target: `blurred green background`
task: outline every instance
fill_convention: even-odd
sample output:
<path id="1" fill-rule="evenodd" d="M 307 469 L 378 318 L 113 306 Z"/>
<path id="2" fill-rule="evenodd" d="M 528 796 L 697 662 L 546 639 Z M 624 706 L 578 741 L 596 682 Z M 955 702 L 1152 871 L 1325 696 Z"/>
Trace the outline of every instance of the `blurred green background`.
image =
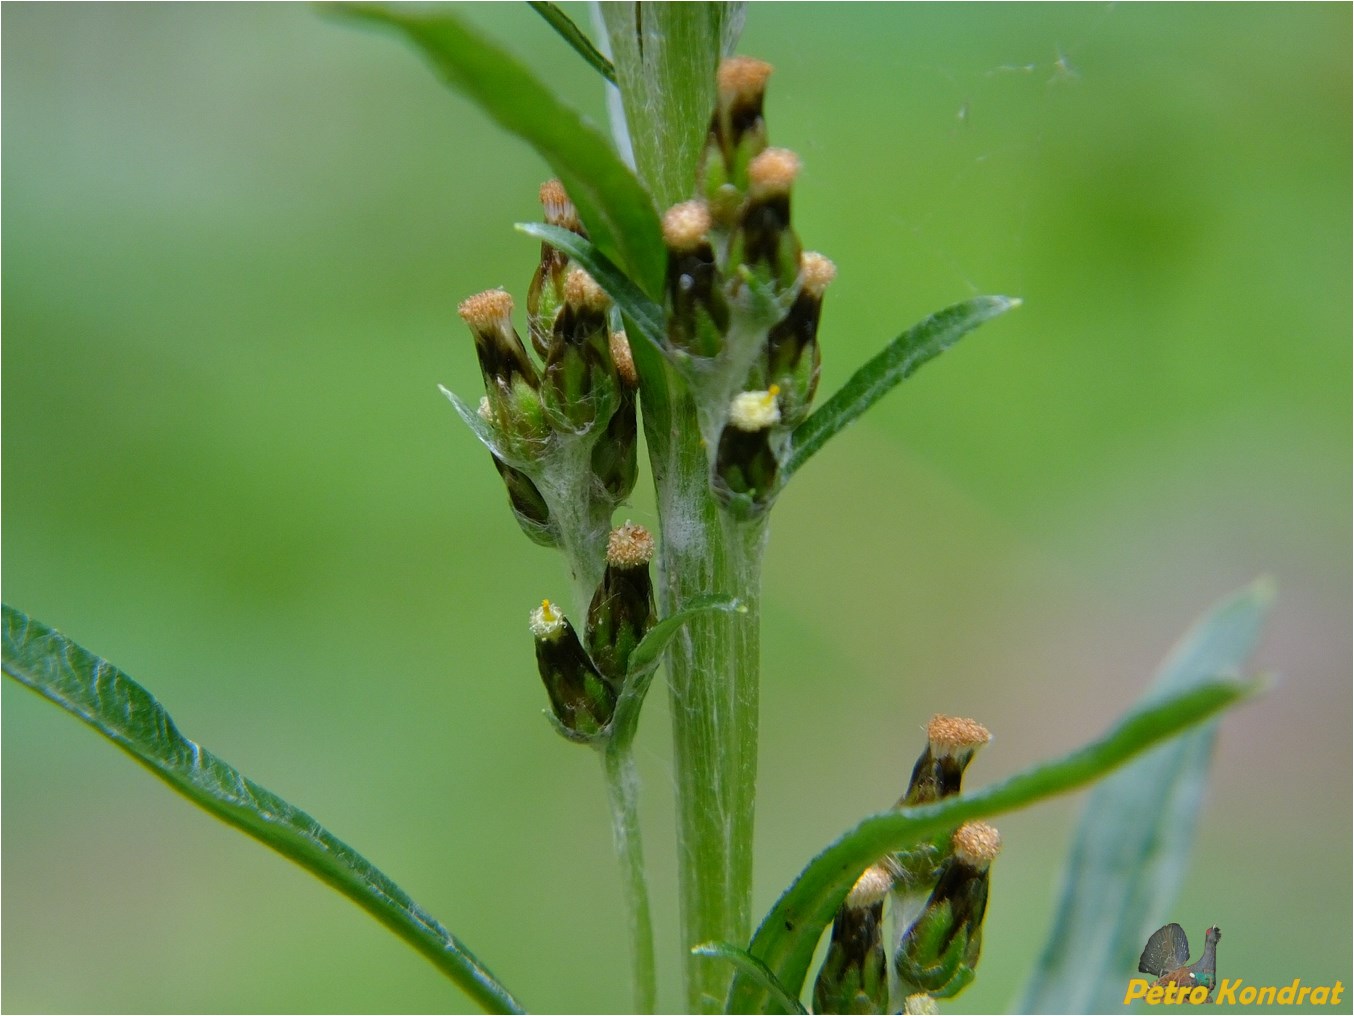
<path id="1" fill-rule="evenodd" d="M 773 142 L 797 148 L 806 163 L 795 198 L 800 236 L 840 266 L 824 312 L 824 393 L 901 328 L 938 307 L 986 291 L 1021 295 L 1026 304 L 929 366 L 807 468 L 777 507 L 768 562 L 756 912 L 761 913 L 809 856 L 859 816 L 895 800 L 935 710 L 977 716 L 997 734 L 969 774 L 977 786 L 1086 741 L 1132 702 L 1171 643 L 1208 603 L 1262 573 L 1281 590 L 1256 666 L 1282 675 L 1271 694 L 1226 718 L 1187 890 L 1169 916 L 1198 938 L 1210 922 L 1225 928 L 1218 969 L 1253 984 L 1351 982 L 1350 7 L 753 5 L 740 50 L 775 63 L 767 110 Z M 3 596 L 117 663 L 161 697 L 186 733 L 315 816 L 383 868 L 459 935 L 534 1009 L 623 1011 L 629 1005 L 623 919 L 597 763 L 550 731 L 524 621 L 533 603 L 568 590 L 559 560 L 519 536 L 490 461 L 434 387 L 477 396 L 478 372 L 455 302 L 500 283 L 524 299 L 537 248 L 509 225 L 535 216 L 543 163 L 451 94 L 395 39 L 332 22 L 305 5 L 4 5 Z M 469 1003 L 434 969 L 333 891 L 181 800 L 67 715 L 4 681 L 3 1007 L 8 1011 L 459 1011 Z M 979 981 L 949 1009 L 1005 1010 L 1045 938 L 1078 798 L 1005 817 Z M 664 1005 L 679 1004 L 667 704 L 656 694 L 641 732 L 645 817 L 659 923 Z M 466 9 L 600 121 L 599 81 L 523 4 Z M 651 494 L 641 492 L 630 516 L 652 523 Z"/>

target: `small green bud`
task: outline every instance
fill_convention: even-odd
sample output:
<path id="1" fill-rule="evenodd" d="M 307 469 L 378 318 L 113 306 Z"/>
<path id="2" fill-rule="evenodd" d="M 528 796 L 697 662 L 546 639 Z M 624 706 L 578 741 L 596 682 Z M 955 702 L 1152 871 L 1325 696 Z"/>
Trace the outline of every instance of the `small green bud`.
<path id="1" fill-rule="evenodd" d="M 914 767 L 907 791 L 898 803 L 898 807 L 921 805 L 933 802 L 960 792 L 963 774 L 977 751 L 991 740 L 991 734 L 984 726 L 971 719 L 935 714 L 928 723 L 928 743 Z"/>
<path id="2" fill-rule="evenodd" d="M 754 158 L 748 168 L 748 196 L 730 248 L 730 263 L 743 265 L 756 274 L 769 279 L 781 290 L 788 290 L 794 285 L 800 266 L 800 244 L 791 226 L 790 201 L 791 189 L 800 168 L 800 159 L 788 149 L 768 148 Z"/>
<path id="3" fill-rule="evenodd" d="M 883 907 L 892 883 L 892 876 L 884 865 L 876 864 L 862 873 L 835 916 L 828 951 L 816 979 L 813 992 L 814 1012 L 821 1014 L 881 1014 L 889 1012 L 888 999 L 889 985 L 887 960 L 882 935 Z"/>
<path id="4" fill-rule="evenodd" d="M 618 379 L 611 358 L 607 314 L 610 299 L 585 271 L 570 269 L 565 281 L 565 301 L 555 320 L 547 358 L 542 393 L 546 415 L 557 429 L 580 433 L 588 431 L 600 417 L 605 420 L 614 409 L 617 398 Z"/>
<path id="5" fill-rule="evenodd" d="M 603 732 L 613 716 L 617 694 L 594 668 L 575 631 L 563 614 L 547 599 L 530 616 L 530 627 L 535 640 L 538 668 L 549 697 L 553 713 L 563 731 L 580 739 L 590 739 Z"/>
<path id="6" fill-rule="evenodd" d="M 511 508 L 521 529 L 533 542 L 546 547 L 556 547 L 560 544 L 558 534 L 552 524 L 549 508 L 537 486 L 525 473 L 504 463 L 495 456 L 491 455 L 494 463 L 507 488 Z"/>
<path id="7" fill-rule="evenodd" d="M 618 689 L 625 680 L 630 654 L 655 622 L 657 614 L 649 567 L 654 549 L 653 537 L 644 527 L 629 522 L 611 531 L 607 546 L 605 572 L 590 604 L 585 635 L 586 643 L 596 667 Z"/>
<path id="8" fill-rule="evenodd" d="M 618 504 L 628 497 L 635 485 L 637 477 L 637 428 L 636 393 L 638 382 L 629 345 L 624 332 L 613 332 L 610 337 L 610 352 L 619 383 L 617 407 L 593 448 L 591 462 L 593 474 L 614 503 Z"/>
<path id="9" fill-rule="evenodd" d="M 783 393 L 781 403 L 785 424 L 791 428 L 806 418 L 818 384 L 821 360 L 817 336 L 824 291 L 835 277 L 836 267 L 829 259 L 815 252 L 803 252 L 800 262 L 800 289 L 787 315 L 769 330 L 767 341 L 767 374 L 770 381 L 779 385 Z"/>
<path id="10" fill-rule="evenodd" d="M 902 988 L 909 993 L 921 992 L 938 998 L 955 996 L 972 981 L 981 950 L 982 928 L 988 897 L 990 865 L 1000 851 L 1001 840 L 996 828 L 978 821 L 963 824 L 952 836 L 951 854 L 921 915 L 903 936 L 895 956 L 895 966 Z"/>
<path id="11" fill-rule="evenodd" d="M 748 185 L 748 164 L 768 145 L 763 110 L 766 83 L 773 69 L 770 64 L 748 57 L 730 57 L 721 63 L 717 73 L 717 107 L 712 117 L 700 162 L 700 191 L 710 204 L 716 223 L 723 229 L 731 228 Z"/>
<path id="12" fill-rule="evenodd" d="M 564 284 L 570 260 L 566 254 L 543 241 L 541 245 L 540 259 L 529 288 L 527 299 L 528 324 L 532 345 L 543 359 L 547 358 L 550 339 L 555 319 L 564 301 Z M 587 234 L 575 208 L 560 181 L 552 179 L 542 184 L 539 195 L 547 224 L 567 229 L 585 238 Z"/>
<path id="13" fill-rule="evenodd" d="M 478 415 L 491 427 L 499 446 L 507 458 L 528 461 L 536 459 L 542 454 L 551 432 L 539 391 L 527 385 L 520 376 L 515 378 L 510 388 L 495 386 L 480 401 Z"/>
<path id="14" fill-rule="evenodd" d="M 773 384 L 768 390 L 743 392 L 733 397 L 727 423 L 721 433 L 712 480 L 712 488 L 717 498 L 725 507 L 747 515 L 756 515 L 767 508 L 777 492 L 778 459 L 771 445 L 772 431 L 781 421 L 777 400 L 780 390 Z"/>
<path id="15" fill-rule="evenodd" d="M 713 357 L 719 352 L 729 321 L 729 309 L 721 287 L 719 273 L 709 235 L 711 224 L 709 209 L 703 201 L 687 201 L 674 206 L 665 213 L 662 225 L 663 237 L 667 252 L 665 295 L 668 343 L 671 348 L 706 357 Z"/>

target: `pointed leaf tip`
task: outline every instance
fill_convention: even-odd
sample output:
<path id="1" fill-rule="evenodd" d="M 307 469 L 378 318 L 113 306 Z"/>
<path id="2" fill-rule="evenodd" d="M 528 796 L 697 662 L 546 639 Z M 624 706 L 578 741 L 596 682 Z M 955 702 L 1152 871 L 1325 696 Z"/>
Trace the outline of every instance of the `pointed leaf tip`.
<path id="1" fill-rule="evenodd" d="M 793 431 L 791 450 L 781 470 L 783 483 L 831 438 L 849 425 L 924 364 L 949 348 L 965 335 L 983 323 L 1021 305 L 1019 298 L 983 295 L 937 312 L 906 330 L 863 366 L 835 393 Z"/>
<path id="2" fill-rule="evenodd" d="M 528 5 L 534 10 L 591 66 L 596 70 L 613 86 L 617 84 L 615 68 L 607 57 L 601 53 L 588 37 L 556 4 L 542 0 L 528 0 Z"/>

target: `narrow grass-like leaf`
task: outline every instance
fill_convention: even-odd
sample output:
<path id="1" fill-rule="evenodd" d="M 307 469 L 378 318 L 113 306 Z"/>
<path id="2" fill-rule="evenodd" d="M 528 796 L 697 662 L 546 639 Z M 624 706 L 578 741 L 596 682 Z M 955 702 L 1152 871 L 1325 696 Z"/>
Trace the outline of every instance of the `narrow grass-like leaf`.
<path id="1" fill-rule="evenodd" d="M 691 951 L 696 955 L 722 959 L 733 965 L 738 972 L 766 991 L 769 998 L 782 1011 L 799 1016 L 807 1016 L 807 1011 L 797 998 L 788 992 L 766 965 L 743 949 L 728 943 L 712 942 L 693 947 Z"/>
<path id="2" fill-rule="evenodd" d="M 528 5 L 540 15 L 584 60 L 601 74 L 611 84 L 616 85 L 616 72 L 610 60 L 598 50 L 591 40 L 556 4 L 542 0 L 528 0 Z"/>
<path id="3" fill-rule="evenodd" d="M 1019 1005 L 1019 1011 L 1053 1013 L 1110 1012 L 1122 1006 L 1124 980 L 1136 971 L 1137 958 L 1151 932 L 1170 919 L 1169 908 L 1181 886 L 1188 863 L 1217 729 L 1215 720 L 1141 757 L 1098 785 L 1089 797 L 1064 871 L 1062 892 L 1052 933 Z M 1147 696 L 1149 700 L 1186 690 L 1215 674 L 1238 673 L 1254 647 L 1273 596 L 1271 584 L 1262 580 L 1220 602 L 1184 637 L 1162 667 Z"/>
<path id="4" fill-rule="evenodd" d="M 882 351 L 863 366 L 835 393 L 794 430 L 789 457 L 782 467 L 782 476 L 786 479 L 833 436 L 854 421 L 899 383 L 981 324 L 1019 305 L 1018 299 L 1001 296 L 986 296 L 972 299 L 937 312 L 903 332 Z"/>
<path id="5" fill-rule="evenodd" d="M 1009 811 L 1087 784 L 1150 747 L 1201 722 L 1258 691 L 1261 683 L 1228 678 L 1201 682 L 1188 689 L 1160 697 L 1128 714 L 1100 739 L 1060 759 L 1038 765 L 992 786 L 927 806 L 885 812 L 868 817 L 815 857 L 775 904 L 755 934 L 749 952 L 764 963 L 792 996 L 801 992 L 818 939 L 860 873 L 885 854 L 907 848 L 968 821 Z M 769 1001 L 764 988 L 739 975 L 730 991 L 727 1012 L 768 1012 Z"/>
<path id="6" fill-rule="evenodd" d="M 521 1005 L 464 946 L 385 875 L 307 815 L 249 779 L 181 733 L 158 701 L 119 669 L 6 603 L 3 607 L 3 672 L 80 718 L 193 802 L 276 850 L 344 894 L 430 960 L 487 1012 L 523 1013 Z"/>
<path id="7" fill-rule="evenodd" d="M 665 264 L 658 217 L 652 199 L 600 132 L 510 53 L 481 35 L 451 11 L 361 4 L 335 4 L 325 8 L 334 14 L 398 29 L 424 53 L 446 83 L 481 107 L 497 124 L 531 144 L 559 176 L 599 248 L 625 266 L 648 293 L 658 293 Z"/>
<path id="8" fill-rule="evenodd" d="M 612 738 L 622 745 L 629 745 L 637 728 L 639 712 L 662 653 L 681 628 L 695 617 L 712 612 L 738 612 L 747 610 L 736 598 L 717 595 L 692 598 L 686 607 L 659 621 L 644 637 L 631 653 L 626 681 L 618 701 L 612 723 Z"/>

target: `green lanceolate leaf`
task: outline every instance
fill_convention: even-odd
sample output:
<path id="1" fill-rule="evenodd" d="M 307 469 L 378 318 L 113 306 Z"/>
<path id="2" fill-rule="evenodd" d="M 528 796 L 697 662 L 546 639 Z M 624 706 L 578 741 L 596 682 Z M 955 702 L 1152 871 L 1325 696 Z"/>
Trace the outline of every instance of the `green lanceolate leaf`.
<path id="1" fill-rule="evenodd" d="M 424 53 L 446 83 L 481 107 L 497 124 L 531 144 L 559 176 L 597 245 L 609 256 L 624 264 L 647 292 L 658 293 L 665 262 L 658 217 L 651 198 L 601 133 L 508 52 L 476 32 L 451 11 L 340 4 L 326 8 L 334 14 L 390 26 L 400 31 Z"/>
<path id="2" fill-rule="evenodd" d="M 973 299 L 937 312 L 903 332 L 882 351 L 863 366 L 835 393 L 793 431 L 790 455 L 780 471 L 785 480 L 833 436 L 854 421 L 899 383 L 981 324 L 1019 305 L 1018 299 L 1001 296 L 987 296 Z"/>
<path id="3" fill-rule="evenodd" d="M 1009 811 L 1090 783 L 1150 747 L 1200 723 L 1260 690 L 1259 682 L 1226 678 L 1206 681 L 1153 700 L 1130 713 L 1100 739 L 1060 759 L 1040 764 L 997 784 L 930 805 L 881 813 L 865 819 L 818 855 L 779 899 L 755 933 L 749 953 L 764 963 L 789 993 L 800 994 L 818 939 L 862 870 L 888 853 L 906 849 L 968 821 Z M 726 1010 L 730 1012 L 768 1012 L 769 1001 L 765 989 L 740 975 L 734 982 Z"/>
<path id="4" fill-rule="evenodd" d="M 1180 887 L 1188 862 L 1218 724 L 1211 722 L 1139 758 L 1103 782 L 1090 795 L 1064 871 L 1062 892 L 1053 930 L 1020 1004 L 1019 1011 L 1056 1013 L 1109 1011 L 1122 1003 L 1124 979 L 1136 970 L 1137 958 L 1150 934 L 1169 917 L 1169 908 Z M 1253 649 L 1274 592 L 1268 582 L 1258 582 L 1219 603 L 1194 626 L 1163 665 L 1146 699 L 1154 700 L 1195 687 L 1212 675 L 1238 672 Z"/>
<path id="5" fill-rule="evenodd" d="M 675 635 L 693 618 L 709 612 L 738 612 L 747 610 L 737 599 L 718 595 L 693 598 L 684 608 L 661 620 L 650 629 L 632 652 L 628 662 L 628 674 L 617 704 L 612 724 L 612 737 L 619 745 L 628 745 L 633 738 L 637 727 L 639 712 L 662 653 Z"/>
<path id="6" fill-rule="evenodd" d="M 610 61 L 593 44 L 587 36 L 556 4 L 539 0 L 528 0 L 528 5 L 545 19 L 556 32 L 590 65 L 612 84 L 616 84 L 616 72 Z"/>
<path id="7" fill-rule="evenodd" d="M 310 817 L 252 781 L 180 733 L 172 719 L 154 697 L 117 668 L 7 604 L 3 608 L 3 666 L 4 672 L 86 722 L 194 803 L 263 842 L 343 893 L 433 962 L 487 1012 L 518 1013 L 525 1011 L 507 989 L 443 926 L 415 904 L 394 882 Z"/>
<path id="8" fill-rule="evenodd" d="M 790 994 L 779 982 L 765 964 L 753 957 L 745 950 L 728 943 L 712 942 L 692 947 L 693 954 L 727 961 L 741 974 L 765 990 L 779 1010 L 799 1016 L 806 1016 L 807 1011 L 797 998 Z"/>

